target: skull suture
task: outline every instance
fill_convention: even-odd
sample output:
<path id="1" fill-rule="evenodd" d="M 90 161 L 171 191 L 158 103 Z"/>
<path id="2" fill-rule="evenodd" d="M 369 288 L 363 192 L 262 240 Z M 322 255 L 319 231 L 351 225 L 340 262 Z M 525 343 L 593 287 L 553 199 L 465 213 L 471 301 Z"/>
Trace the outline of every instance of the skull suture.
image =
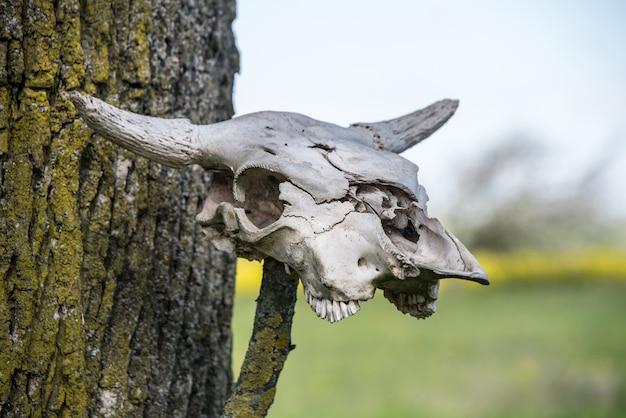
<path id="1" fill-rule="evenodd" d="M 142 116 L 123 111 L 94 98 L 70 91 L 69 96 L 85 121 L 98 133 L 124 147 L 163 164 L 178 167 L 196 163 L 215 173 L 204 207 L 196 219 L 216 247 L 253 259 L 272 257 L 286 264 L 297 273 L 302 281 L 307 301 L 319 317 L 335 322 L 359 311 L 359 301 L 371 300 L 377 287 L 401 311 L 419 318 L 429 317 L 435 310 L 439 279 L 448 277 L 472 280 L 482 284 L 489 284 L 486 274 L 468 250 L 434 218 L 427 217 L 427 194 L 417 180 L 417 166 L 397 154 L 427 137 L 444 123 L 456 110 L 456 101 L 441 101 L 422 110 L 391 121 L 354 125 L 344 128 L 292 113 L 261 112 L 210 125 L 199 126 L 182 119 L 168 120 Z"/>

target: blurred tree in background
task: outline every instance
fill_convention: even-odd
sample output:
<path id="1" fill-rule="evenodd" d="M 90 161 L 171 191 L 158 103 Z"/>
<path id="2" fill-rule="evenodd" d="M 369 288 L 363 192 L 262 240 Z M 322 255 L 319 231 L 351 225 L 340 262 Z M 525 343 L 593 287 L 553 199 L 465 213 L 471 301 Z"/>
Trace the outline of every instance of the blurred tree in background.
<path id="1" fill-rule="evenodd" d="M 550 154 L 541 143 L 523 135 L 516 135 L 503 140 L 479 157 L 465 162 L 458 169 L 453 202 L 444 216 L 454 232 L 471 248 L 502 251 L 528 248 L 558 250 L 599 246 L 615 246 L 625 243 L 626 219 L 608 215 L 602 204 L 603 175 L 612 163 L 612 153 L 608 152 L 592 161 L 587 167 L 569 167 L 575 174 L 573 180 L 563 181 L 553 178 L 547 168 L 551 163 Z"/>

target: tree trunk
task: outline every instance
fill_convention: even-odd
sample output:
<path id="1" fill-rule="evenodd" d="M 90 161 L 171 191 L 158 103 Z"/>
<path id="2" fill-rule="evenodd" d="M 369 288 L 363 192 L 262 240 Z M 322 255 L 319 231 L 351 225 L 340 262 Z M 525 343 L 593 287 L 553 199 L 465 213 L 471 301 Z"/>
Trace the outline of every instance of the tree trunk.
<path id="1" fill-rule="evenodd" d="M 265 417 L 274 401 L 277 383 L 288 355 L 295 347 L 291 342 L 291 331 L 295 309 L 299 279 L 289 275 L 284 264 L 267 257 L 264 262 L 263 277 L 259 295 L 252 334 L 238 380 L 231 396 L 226 403 L 224 411 L 224 418 L 238 418 Z"/>
<path id="2" fill-rule="evenodd" d="M 209 123 L 232 116 L 231 92 L 239 61 L 231 28 L 235 13 L 235 0 L 180 1 L 156 0 L 4 0 L 0 5 L 0 280 L 0 416 L 133 417 L 219 416 L 231 387 L 231 317 L 233 297 L 234 256 L 214 251 L 194 222 L 211 180 L 198 166 L 176 171 L 137 157 L 95 137 L 75 116 L 72 105 L 59 93 L 79 88 L 126 109 L 149 115 L 187 117 L 195 123 Z"/>

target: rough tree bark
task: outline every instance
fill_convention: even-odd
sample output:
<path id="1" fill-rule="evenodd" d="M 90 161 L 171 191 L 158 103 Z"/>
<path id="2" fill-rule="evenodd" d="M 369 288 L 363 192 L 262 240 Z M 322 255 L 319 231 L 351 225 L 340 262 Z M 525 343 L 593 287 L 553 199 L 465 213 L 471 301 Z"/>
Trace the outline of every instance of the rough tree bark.
<path id="1" fill-rule="evenodd" d="M 256 310 L 253 331 L 239 377 L 232 394 L 225 405 L 224 418 L 265 417 L 274 401 L 277 383 L 288 355 L 295 347 L 291 342 L 291 331 L 299 281 L 297 277 L 288 274 L 286 265 L 267 257 L 264 262 L 263 277 Z"/>
<path id="2" fill-rule="evenodd" d="M 193 221 L 211 180 L 201 168 L 168 169 L 93 137 L 76 117 L 61 91 L 79 88 L 129 110 L 156 116 L 184 116 L 196 123 L 208 123 L 232 116 L 231 93 L 238 60 L 231 27 L 235 12 L 235 0 L 178 1 L 158 0 L 8 0 L 0 3 L 0 416 L 168 416 L 219 416 L 231 388 L 231 345 L 230 324 L 233 294 L 234 256 L 213 251 Z"/>

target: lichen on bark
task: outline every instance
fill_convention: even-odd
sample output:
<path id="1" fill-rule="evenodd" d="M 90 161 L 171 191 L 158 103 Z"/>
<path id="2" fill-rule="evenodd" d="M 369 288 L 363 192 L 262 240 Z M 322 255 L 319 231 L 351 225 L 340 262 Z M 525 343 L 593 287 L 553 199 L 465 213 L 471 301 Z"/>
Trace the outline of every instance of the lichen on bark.
<path id="1" fill-rule="evenodd" d="M 284 264 L 270 258 L 266 258 L 264 264 L 263 277 L 256 310 L 252 336 L 243 362 L 238 380 L 232 393 L 225 406 L 224 418 L 265 417 L 274 400 L 277 382 L 289 353 L 296 347 L 291 344 L 291 329 L 295 306 L 298 283 L 298 278 L 289 275 Z"/>
<path id="2" fill-rule="evenodd" d="M 83 2 L 76 0 L 2 1 L 0 11 L 0 416 L 219 416 L 230 388 L 230 317 L 232 308 L 234 256 L 213 251 L 193 222 L 210 182 L 209 175 L 196 167 L 174 171 L 119 150 L 94 136 L 76 117 L 73 107 L 61 94 L 64 90 L 80 88 L 128 109 L 160 116 L 185 116 L 201 124 L 226 119 L 232 115 L 232 84 L 238 61 L 231 26 L 235 11 L 234 0 L 182 1 L 175 7 L 165 0 L 98 0 Z M 188 40 L 211 38 L 212 43 L 192 43 Z"/>

